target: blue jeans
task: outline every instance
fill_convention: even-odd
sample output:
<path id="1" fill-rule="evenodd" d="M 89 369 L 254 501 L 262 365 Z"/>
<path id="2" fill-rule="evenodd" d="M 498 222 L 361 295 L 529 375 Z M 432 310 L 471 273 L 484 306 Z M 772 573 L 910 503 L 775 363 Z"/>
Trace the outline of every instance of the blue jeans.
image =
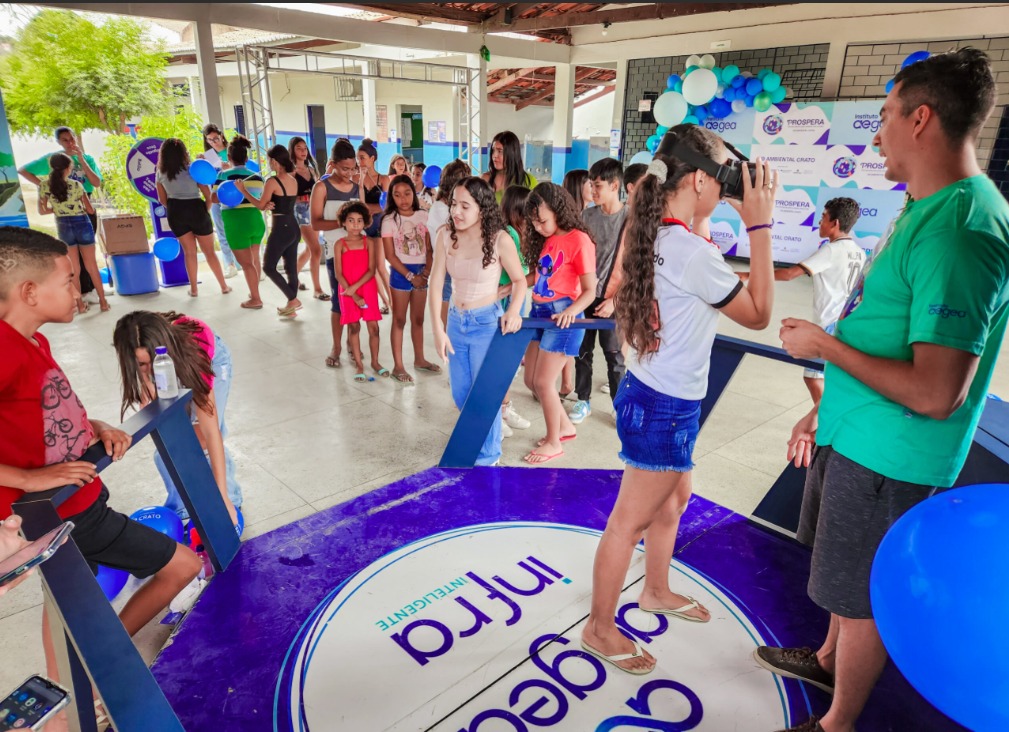
<path id="1" fill-rule="evenodd" d="M 215 375 L 213 390 L 219 426 L 222 434 L 222 438 L 226 438 L 228 433 L 225 422 L 225 414 L 233 372 L 231 352 L 219 337 L 215 335 L 215 354 L 212 363 Z M 157 469 L 163 480 L 167 491 L 166 507 L 175 512 L 185 522 L 190 516 L 159 453 L 155 452 L 154 458 Z M 227 489 L 228 495 L 236 509 L 241 507 L 243 499 L 241 489 L 235 477 L 235 465 L 232 457 L 225 444 L 225 458 Z"/>
<path id="2" fill-rule="evenodd" d="M 211 214 L 214 224 L 215 230 L 220 246 L 223 261 L 225 266 L 235 266 L 239 271 L 241 269 L 228 243 L 221 213 L 221 207 L 220 203 L 214 203 L 211 208 Z"/>
<path id="3" fill-rule="evenodd" d="M 484 307 L 466 310 L 450 305 L 447 326 L 447 333 L 454 350 L 448 361 L 451 392 L 456 406 L 461 410 L 470 393 L 474 380 L 482 365 L 492 340 L 499 327 L 499 318 L 503 313 L 498 302 Z M 500 459 L 502 452 L 501 419 L 496 416 L 482 446 L 475 464 L 479 466 L 492 465 Z"/>

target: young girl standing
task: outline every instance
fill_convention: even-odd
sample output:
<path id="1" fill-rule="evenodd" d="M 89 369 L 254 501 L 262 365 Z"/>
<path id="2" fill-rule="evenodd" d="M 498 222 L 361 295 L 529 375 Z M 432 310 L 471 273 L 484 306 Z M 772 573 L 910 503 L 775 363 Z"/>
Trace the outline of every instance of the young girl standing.
<path id="1" fill-rule="evenodd" d="M 352 180 L 356 167 L 356 151 L 348 139 L 340 138 L 334 143 L 327 166 L 328 174 L 313 187 L 311 206 L 312 227 L 321 233 L 330 285 L 333 295 L 331 299 L 331 313 L 332 349 L 325 361 L 327 367 L 337 368 L 341 367 L 342 337 L 343 328 L 340 305 L 340 299 L 337 295 L 338 284 L 335 273 L 335 244 L 344 233 L 338 217 L 339 211 L 347 202 L 360 201 L 360 186 Z M 389 371 L 382 369 L 383 375 L 387 376 Z"/>
<path id="2" fill-rule="evenodd" d="M 451 192 L 458 183 L 472 174 L 469 167 L 464 161 L 457 159 L 444 167 L 441 174 L 437 196 L 428 213 L 428 229 L 432 242 L 436 241 L 440 229 L 448 224 L 450 213 L 449 207 Z M 446 275 L 442 293 L 442 302 L 440 312 L 443 325 L 447 325 L 449 303 L 451 296 L 451 277 Z"/>
<path id="3" fill-rule="evenodd" d="M 594 195 L 590 179 L 588 170 L 582 169 L 576 169 L 567 172 L 564 177 L 562 185 L 572 197 L 575 202 L 577 210 L 580 212 L 592 205 L 594 202 Z"/>
<path id="4" fill-rule="evenodd" d="M 453 400 L 462 409 L 500 323 L 501 334 L 515 333 L 521 326 L 521 309 L 527 287 L 513 242 L 503 229 L 501 214 L 490 186 L 479 178 L 469 176 L 452 189 L 451 218 L 447 227 L 442 228 L 438 236 L 431 280 L 431 305 L 434 309 L 440 300 L 440 293 L 446 272 L 452 276 L 452 298 L 446 331 L 439 318 L 432 318 L 435 346 L 439 357 L 448 362 Z M 495 418 L 479 454 L 475 465 L 496 465 L 501 457 L 501 420 Z M 507 272 L 513 283 L 511 289 L 512 303 L 505 312 L 500 305 L 498 290 L 502 269 Z"/>
<path id="5" fill-rule="evenodd" d="M 489 170 L 480 176 L 490 184 L 495 192 L 497 202 L 500 202 L 507 187 L 514 185 L 534 189 L 538 180 L 525 170 L 522 157 L 522 146 L 516 134 L 510 131 L 502 131 L 494 136 L 491 146 Z"/>
<path id="6" fill-rule="evenodd" d="M 423 163 L 415 163 L 410 170 L 411 179 L 418 196 L 420 204 L 422 210 L 430 211 L 435 199 L 435 190 L 424 185 L 423 180 L 423 176 L 427 166 Z"/>
<path id="7" fill-rule="evenodd" d="M 299 272 L 310 260 L 310 274 L 314 289 L 314 298 L 323 301 L 329 301 L 331 296 L 323 291 L 320 280 L 320 270 L 323 254 L 318 234 L 311 224 L 311 193 L 319 175 L 317 163 L 303 138 L 295 136 L 289 141 L 288 151 L 294 166 L 294 177 L 297 184 L 297 198 L 294 213 L 307 249 L 297 259 L 297 268 Z M 300 289 L 305 289 L 305 285 L 300 285 Z"/>
<path id="8" fill-rule="evenodd" d="M 224 136 L 221 130 L 217 125 L 211 123 L 204 126 L 202 132 L 203 136 L 204 152 L 196 157 L 208 160 L 212 164 L 219 174 L 228 170 L 232 165 L 228 154 L 229 142 Z M 211 214 L 223 261 L 225 278 L 231 278 L 237 275 L 238 269 L 237 259 L 231 250 L 223 220 L 221 203 L 215 201 L 211 208 Z"/>
<path id="9" fill-rule="evenodd" d="M 581 220 L 580 213 L 570 195 L 561 187 L 552 183 L 541 183 L 530 193 L 525 208 L 527 234 L 523 252 L 528 265 L 536 270 L 530 317 L 553 319 L 558 328 L 539 331 L 527 350 L 525 358 L 525 382 L 542 404 L 548 434 L 522 459 L 531 464 L 543 463 L 563 455 L 562 443 L 576 438 L 576 430 L 563 408 L 555 385 L 567 359 L 578 355 L 584 331 L 568 328 L 576 318 L 583 318 L 583 312 L 593 300 L 596 286 L 595 247 Z"/>
<path id="10" fill-rule="evenodd" d="M 359 171 L 357 181 L 360 186 L 363 198 L 372 215 L 372 222 L 365 232 L 372 246 L 376 248 L 376 272 L 378 279 L 379 294 L 384 304 L 381 313 L 386 314 L 391 306 L 390 285 L 390 276 L 386 265 L 381 230 L 381 223 L 383 214 L 382 193 L 389 191 L 390 177 L 379 174 L 375 167 L 377 160 L 377 150 L 370 139 L 365 138 L 358 147 L 357 159 Z"/>
<path id="11" fill-rule="evenodd" d="M 531 285 L 528 267 L 525 263 L 522 253 L 522 232 L 526 230 L 525 207 L 531 190 L 518 186 L 508 186 L 501 200 L 501 210 L 507 233 L 513 241 L 520 260 L 527 285 Z M 504 437 L 512 437 L 514 429 L 524 430 L 530 427 L 531 423 L 516 411 L 511 400 L 511 392 L 509 388 L 502 403 L 502 433 Z M 499 283 L 499 296 L 502 300 L 502 308 L 509 308 L 511 300 L 512 282 L 507 272 L 503 270 Z M 525 307 L 524 301 L 521 307 Z"/>
<path id="12" fill-rule="evenodd" d="M 363 235 L 364 230 L 370 221 L 370 214 L 365 204 L 358 201 L 346 205 L 340 210 L 339 221 L 347 234 L 336 243 L 333 261 L 335 276 L 339 285 L 341 323 L 349 327 L 348 344 L 357 372 L 353 379 L 358 382 L 366 382 L 360 340 L 360 321 L 365 320 L 368 330 L 372 369 L 381 376 L 388 373 L 379 362 L 380 343 L 378 322 L 381 318 L 378 303 L 378 295 L 374 269 L 374 250 Z"/>
<path id="13" fill-rule="evenodd" d="M 260 246 L 266 230 L 263 214 L 255 205 L 246 200 L 237 206 L 221 208 L 220 215 L 224 237 L 228 240 L 233 256 L 241 266 L 249 291 L 249 299 L 241 303 L 241 308 L 258 310 L 263 307 L 259 288 L 261 268 Z M 233 165 L 219 174 L 218 183 L 213 195 L 216 202 L 220 185 L 228 180 L 243 181 L 246 189 L 256 189 L 261 195 L 263 188 L 263 182 L 261 177 L 246 167 L 251 141 L 237 134 L 228 145 L 228 156 Z M 218 230 L 219 238 L 222 232 Z"/>
<path id="14" fill-rule="evenodd" d="M 225 282 L 224 273 L 214 247 L 214 230 L 209 210 L 211 206 L 212 195 L 208 186 L 196 183 L 189 173 L 190 160 L 188 152 L 183 142 L 175 137 L 164 140 L 160 150 L 156 178 L 158 200 L 166 207 L 169 226 L 173 234 L 179 241 L 184 254 L 185 264 L 190 285 L 189 293 L 193 298 L 198 295 L 198 276 L 197 243 L 204 256 L 207 264 L 218 282 L 223 294 L 231 293 L 231 289 Z"/>
<path id="15" fill-rule="evenodd" d="M 81 183 L 70 178 L 73 168 L 73 160 L 65 153 L 56 153 L 49 157 L 50 175 L 41 181 L 39 188 L 38 210 L 41 215 L 55 214 L 58 238 L 68 246 L 70 260 L 73 265 L 75 292 L 80 292 L 80 270 L 76 263 L 81 262 L 94 284 L 99 297 L 101 312 L 107 312 L 110 307 L 107 301 L 97 265 L 95 250 L 95 232 L 89 216 L 96 213 Z M 79 296 L 76 304 L 79 313 L 87 312 L 89 305 Z"/>
<path id="16" fill-rule="evenodd" d="M 230 351 L 224 342 L 202 321 L 173 312 L 162 313 L 135 311 L 117 321 L 113 336 L 113 342 L 119 362 L 122 382 L 121 419 L 131 407 L 143 407 L 157 399 L 152 364 L 156 347 L 165 346 L 174 362 L 180 386 L 193 391 L 193 415 L 194 428 L 210 464 L 217 485 L 234 525 L 238 526 L 237 510 L 242 504 L 242 491 L 236 480 L 234 463 L 224 443 L 227 432 L 224 416 L 231 385 L 232 363 Z M 178 514 L 183 521 L 188 520 L 188 512 L 159 454 L 155 452 L 155 462 L 164 481 L 168 495 L 165 505 Z"/>
<path id="17" fill-rule="evenodd" d="M 392 180 L 381 231 L 385 254 L 392 270 L 390 281 L 393 304 L 393 321 L 391 339 L 394 362 L 392 378 L 403 383 L 413 383 L 413 377 L 406 371 L 403 361 L 403 336 L 409 309 L 415 368 L 440 374 L 440 367 L 427 361 L 424 355 L 424 336 L 423 329 L 427 290 L 432 261 L 432 250 L 427 225 L 427 212 L 421 211 L 410 177 L 402 174 Z"/>
<path id="18" fill-rule="evenodd" d="M 752 273 L 746 288 L 707 237 L 709 218 L 720 200 L 721 183 L 706 172 L 682 160 L 657 154 L 637 188 L 625 246 L 623 282 L 617 296 L 616 320 L 632 348 L 632 357 L 614 400 L 622 459 L 626 465 L 619 493 L 594 559 L 592 608 L 582 635 L 583 649 L 631 674 L 650 673 L 657 661 L 620 632 L 613 616 L 635 546 L 645 538 L 645 582 L 638 603 L 642 610 L 700 623 L 710 621 L 710 613 L 693 599 L 672 592 L 669 585 L 670 566 L 680 519 L 691 493 L 692 452 L 698 431 L 700 404 L 707 391 L 709 362 L 720 311 L 744 327 L 762 330 L 769 322 L 773 301 L 773 271 L 770 232 L 778 177 L 757 159 L 753 186 L 745 168 L 743 203 L 732 202 L 750 234 Z M 728 159 L 727 151 L 717 134 L 696 125 L 680 125 L 667 132 L 715 166 Z"/>
<path id="19" fill-rule="evenodd" d="M 391 179 L 399 175 L 409 175 L 408 161 L 402 154 L 395 154 L 391 157 L 388 173 L 388 177 Z"/>
<path id="20" fill-rule="evenodd" d="M 286 148 L 281 145 L 276 145 L 268 151 L 269 162 L 274 174 L 265 184 L 261 198 L 257 199 L 250 194 L 243 181 L 236 181 L 236 185 L 248 201 L 261 210 L 272 210 L 272 228 L 267 242 L 263 268 L 266 274 L 287 298 L 286 306 L 276 309 L 279 315 L 286 318 L 293 318 L 303 305 L 297 297 L 299 288 L 297 261 L 297 250 L 301 233 L 293 211 L 296 200 L 297 184 L 293 177 L 294 165 Z M 286 279 L 278 272 L 277 265 L 282 258 L 284 262 Z"/>

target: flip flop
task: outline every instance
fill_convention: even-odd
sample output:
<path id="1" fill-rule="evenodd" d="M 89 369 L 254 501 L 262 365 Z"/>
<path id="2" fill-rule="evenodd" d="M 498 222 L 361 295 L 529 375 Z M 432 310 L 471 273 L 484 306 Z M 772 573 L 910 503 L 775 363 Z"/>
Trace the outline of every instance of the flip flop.
<path id="1" fill-rule="evenodd" d="M 573 434 L 575 435 L 561 436 L 558 441 L 562 443 L 577 439 L 577 434 Z M 546 441 L 545 437 L 537 442 L 537 447 L 541 447 Z"/>
<path id="2" fill-rule="evenodd" d="M 688 615 L 685 612 L 694 609 L 700 609 L 700 604 L 693 598 L 689 596 L 685 596 L 689 603 L 677 609 L 648 609 L 638 606 L 642 611 L 654 614 L 666 615 L 676 617 L 690 622 L 701 623 L 707 623 L 710 619 L 710 612 L 708 620 Z"/>
<path id="3" fill-rule="evenodd" d="M 251 300 L 248 300 L 240 304 L 240 308 L 258 310 L 263 308 L 263 304 L 261 303 L 257 305 L 251 304 Z"/>
<path id="4" fill-rule="evenodd" d="M 441 367 L 436 364 L 430 364 L 426 366 L 416 366 L 415 364 L 415 369 L 419 370 L 426 371 L 437 374 L 440 374 L 442 371 Z"/>
<path id="5" fill-rule="evenodd" d="M 289 308 L 278 308 L 278 315 L 285 318 L 292 319 L 297 316 L 296 315 L 298 308 L 293 307 Z"/>
<path id="6" fill-rule="evenodd" d="M 383 367 L 375 371 L 376 375 L 380 377 L 389 378 L 391 373 L 389 370 Z"/>
<path id="7" fill-rule="evenodd" d="M 362 383 L 367 382 L 368 378 L 363 372 L 359 373 L 356 373 L 353 378 L 354 382 Z"/>
<path id="8" fill-rule="evenodd" d="M 634 653 L 626 654 L 619 654 L 608 656 L 590 646 L 581 640 L 581 646 L 583 650 L 601 660 L 612 665 L 623 672 L 635 675 L 645 675 L 650 673 L 654 670 L 654 666 L 648 669 L 632 669 L 624 667 L 618 665 L 618 662 L 643 657 L 643 653 L 639 644 L 634 641 Z"/>
<path id="9" fill-rule="evenodd" d="M 533 465 L 538 465 L 563 456 L 565 453 L 562 451 L 552 455 L 544 455 L 540 453 L 530 452 L 521 459 L 527 463 Z M 534 460 L 529 458 L 539 458 Z"/>
<path id="10" fill-rule="evenodd" d="M 325 363 L 327 367 L 332 368 L 340 368 L 342 365 L 339 357 L 334 357 L 331 355 L 326 357 Z"/>
<path id="11" fill-rule="evenodd" d="M 323 292 L 319 292 L 314 295 L 314 298 L 321 301 L 330 301 L 332 297 L 328 294 Z"/>
<path id="12" fill-rule="evenodd" d="M 391 373 L 391 378 L 398 382 L 410 384 L 415 383 L 411 375 L 407 373 L 398 374 L 394 373 Z"/>

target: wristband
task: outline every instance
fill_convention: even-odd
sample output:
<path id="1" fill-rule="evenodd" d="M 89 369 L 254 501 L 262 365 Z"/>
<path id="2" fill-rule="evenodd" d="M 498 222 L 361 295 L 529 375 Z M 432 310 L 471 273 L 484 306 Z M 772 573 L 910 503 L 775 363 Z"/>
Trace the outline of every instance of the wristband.
<path id="1" fill-rule="evenodd" d="M 766 224 L 761 224 L 752 226 L 746 228 L 746 232 L 749 233 L 762 229 L 773 229 L 773 223 L 768 223 Z"/>
<path id="2" fill-rule="evenodd" d="M 409 270 L 407 272 L 406 278 L 408 282 L 413 282 L 415 276 L 413 272 Z"/>

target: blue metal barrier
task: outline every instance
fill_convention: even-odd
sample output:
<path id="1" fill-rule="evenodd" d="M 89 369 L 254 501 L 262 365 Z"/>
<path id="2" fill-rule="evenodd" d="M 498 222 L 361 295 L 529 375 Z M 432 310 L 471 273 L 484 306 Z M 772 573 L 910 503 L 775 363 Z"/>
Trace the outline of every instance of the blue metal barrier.
<path id="1" fill-rule="evenodd" d="M 93 681 L 116 730 L 183 731 L 182 726 L 73 541 L 68 541 L 54 556 L 40 566 L 44 594 L 62 682 L 71 688 L 73 701 L 68 710 L 72 729 L 93 732 L 97 730 L 91 687 Z M 193 394 L 184 390 L 177 399 L 154 402 L 124 423 L 120 428 L 134 438 L 131 447 L 150 434 L 206 546 L 216 570 L 223 571 L 236 555 L 240 544 L 207 461 L 193 429 L 187 409 Z M 28 539 L 36 539 L 62 523 L 56 509 L 80 489 L 74 485 L 25 495 L 11 506 L 23 519 L 23 532 Z M 112 463 L 101 443 L 94 444 L 81 458 L 102 470 Z"/>

